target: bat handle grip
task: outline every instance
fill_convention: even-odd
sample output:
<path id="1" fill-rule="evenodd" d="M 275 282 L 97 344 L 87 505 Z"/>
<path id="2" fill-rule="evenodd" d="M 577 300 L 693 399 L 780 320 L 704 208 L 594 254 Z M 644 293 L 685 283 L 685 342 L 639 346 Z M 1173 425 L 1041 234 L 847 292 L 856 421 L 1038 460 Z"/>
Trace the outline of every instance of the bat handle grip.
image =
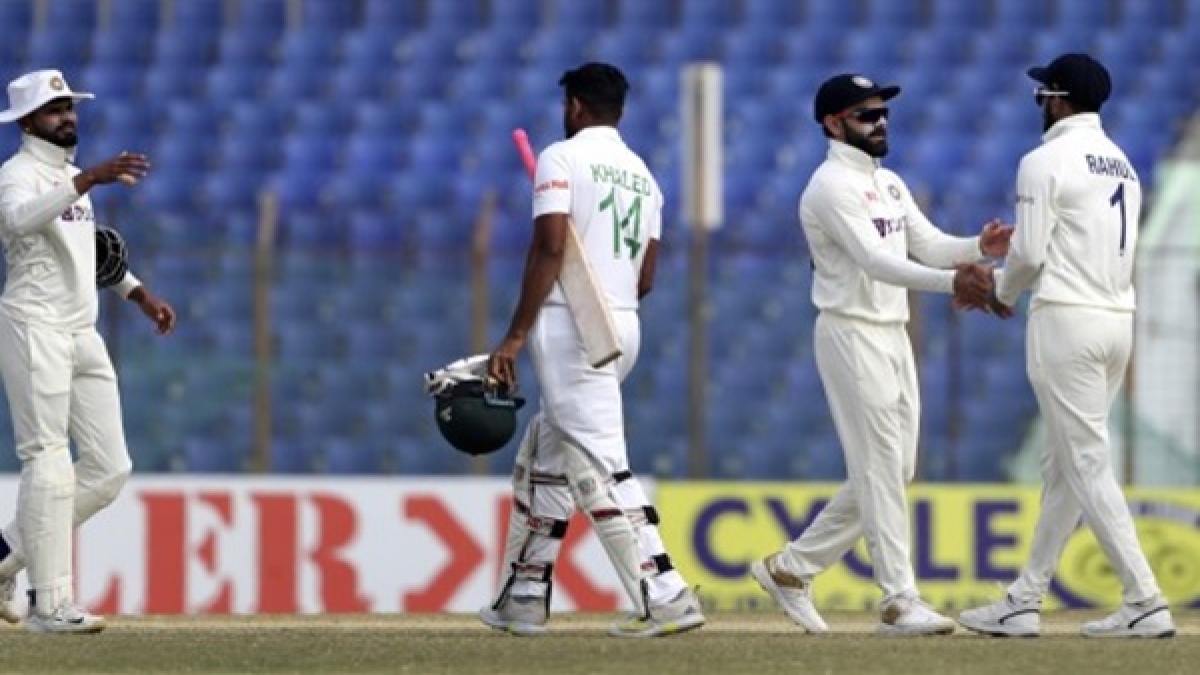
<path id="1" fill-rule="evenodd" d="M 512 132 L 513 141 L 525 167 L 528 175 L 531 180 L 535 179 L 536 171 L 536 159 L 527 134 L 524 129 L 518 128 Z"/>

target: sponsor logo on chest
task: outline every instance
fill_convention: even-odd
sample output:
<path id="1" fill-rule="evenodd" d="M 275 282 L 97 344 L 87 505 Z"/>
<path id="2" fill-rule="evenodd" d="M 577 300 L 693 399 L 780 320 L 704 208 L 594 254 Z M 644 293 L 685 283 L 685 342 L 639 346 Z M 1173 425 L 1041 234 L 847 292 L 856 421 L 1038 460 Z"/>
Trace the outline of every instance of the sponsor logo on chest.
<path id="1" fill-rule="evenodd" d="M 871 219 L 880 237 L 885 238 L 904 231 L 907 226 L 907 217 L 903 215 L 904 211 L 901 205 L 901 193 L 898 187 L 894 185 L 887 185 L 887 196 L 873 190 L 868 190 L 864 194 Z"/>
<path id="2" fill-rule="evenodd" d="M 60 214 L 59 219 L 64 222 L 89 222 L 94 221 L 94 217 L 93 210 L 89 207 L 77 203 L 69 206 Z"/>

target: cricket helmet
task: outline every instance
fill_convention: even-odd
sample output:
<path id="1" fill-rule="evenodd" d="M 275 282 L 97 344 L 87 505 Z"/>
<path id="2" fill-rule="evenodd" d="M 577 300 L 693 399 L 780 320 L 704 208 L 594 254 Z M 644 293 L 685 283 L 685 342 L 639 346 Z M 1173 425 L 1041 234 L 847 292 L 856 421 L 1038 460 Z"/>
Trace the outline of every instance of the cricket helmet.
<path id="1" fill-rule="evenodd" d="M 453 447 L 464 453 L 474 456 L 490 454 L 504 447 L 515 434 L 517 427 L 517 412 L 525 403 L 524 398 L 514 395 L 485 375 L 487 356 L 481 355 L 458 361 L 445 368 L 426 374 L 426 391 L 435 399 L 435 419 L 440 433 Z"/>
<path id="2" fill-rule="evenodd" d="M 124 279 L 128 270 L 128 256 L 125 241 L 118 231 L 108 227 L 98 226 L 95 230 L 96 268 L 96 283 L 98 288 L 106 288 L 116 285 Z"/>

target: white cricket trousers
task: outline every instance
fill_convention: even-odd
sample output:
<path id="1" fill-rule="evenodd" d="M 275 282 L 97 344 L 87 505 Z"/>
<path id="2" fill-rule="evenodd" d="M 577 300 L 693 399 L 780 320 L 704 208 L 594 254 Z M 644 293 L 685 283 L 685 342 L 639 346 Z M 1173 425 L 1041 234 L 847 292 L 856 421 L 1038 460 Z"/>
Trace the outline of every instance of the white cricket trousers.
<path id="1" fill-rule="evenodd" d="M 3 531 L 13 554 L 0 565 L 7 576 L 27 563 L 31 587 L 38 591 L 38 610 L 51 611 L 62 599 L 71 600 L 72 529 L 115 500 L 133 468 L 124 438 L 116 376 L 102 337 L 93 329 L 72 332 L 51 329 L 16 321 L 0 310 L 0 366 L 15 434 L 16 451 L 22 465 L 16 520 Z M 72 464 L 67 437 L 74 439 L 79 460 Z"/>
<path id="2" fill-rule="evenodd" d="M 535 474 L 562 476 L 567 474 L 565 444 L 570 443 L 583 451 L 599 474 L 608 479 L 629 469 L 620 384 L 636 364 L 640 348 L 640 320 L 635 310 L 613 311 L 613 318 L 623 354 L 616 361 L 598 369 L 590 367 L 570 309 L 562 305 L 544 305 L 529 338 L 530 349 L 541 390 L 541 416 L 544 422 L 536 424 L 538 435 L 532 469 Z M 573 498 L 565 486 L 556 488 L 541 486 L 533 493 L 531 508 L 536 516 L 567 520 L 575 510 Z M 661 571 L 646 579 L 650 603 L 660 603 L 676 596 L 687 584 L 676 569 Z M 660 556 L 665 557 L 665 549 L 656 523 L 648 522 L 633 525 L 644 569 Z M 614 484 L 613 495 L 626 512 L 642 512 L 651 505 L 637 477 L 629 477 Z M 551 563 L 558 551 L 557 544 L 540 554 Z"/>
<path id="3" fill-rule="evenodd" d="M 557 448 L 556 434 L 560 434 L 587 453 L 608 475 L 628 469 L 628 462 L 620 385 L 636 363 L 640 346 L 640 323 L 636 311 L 614 311 L 613 316 L 622 348 L 622 357 L 600 369 L 590 367 L 570 309 L 563 305 L 545 305 L 540 312 L 529 339 L 532 359 L 540 387 L 542 412 L 547 423 L 540 426 L 546 443 L 539 442 L 540 448 Z M 561 468 L 537 467 L 551 473 L 563 474 Z"/>
<path id="4" fill-rule="evenodd" d="M 1132 313 L 1061 305 L 1044 305 L 1031 312 L 1027 327 L 1027 371 L 1048 432 L 1042 455 L 1043 494 L 1029 561 L 1008 592 L 1021 601 L 1040 601 L 1048 588 L 1064 548 L 1082 517 L 1095 535 L 1123 584 L 1125 602 L 1132 603 L 1157 598 L 1160 590 L 1139 543 L 1130 512 L 1112 469 L 1109 444 L 1108 422 L 1112 406 L 1119 392 L 1131 354 L 1134 322 Z"/>
<path id="5" fill-rule="evenodd" d="M 877 582 L 887 599 L 917 592 L 910 557 L 910 530 L 905 487 L 915 474 L 920 411 L 918 386 L 912 349 L 904 324 L 877 324 L 823 312 L 816 319 L 814 342 L 815 359 L 846 460 L 848 479 L 805 532 L 786 546 L 778 562 L 787 572 L 811 578 L 838 562 L 857 542 L 860 536 L 865 537 Z"/>

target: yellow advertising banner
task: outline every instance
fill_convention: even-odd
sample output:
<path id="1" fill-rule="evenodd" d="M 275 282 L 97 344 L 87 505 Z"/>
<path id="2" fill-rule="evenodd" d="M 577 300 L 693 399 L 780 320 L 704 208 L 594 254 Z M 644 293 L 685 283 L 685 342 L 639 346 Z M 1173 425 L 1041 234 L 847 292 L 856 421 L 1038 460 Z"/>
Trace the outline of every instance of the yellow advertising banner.
<path id="1" fill-rule="evenodd" d="M 676 566 L 714 608 L 753 609 L 772 604 L 749 574 L 750 563 L 778 550 L 804 531 L 840 486 L 832 484 L 786 483 L 690 483 L 659 481 L 656 500 L 662 515 L 662 536 Z M 909 488 L 913 564 L 920 591 L 926 600 L 946 611 L 991 601 L 1002 596 L 1004 586 L 1016 577 L 1027 556 L 1039 511 L 1040 491 L 1035 486 L 961 485 L 916 485 Z M 1164 593 L 1175 607 L 1200 607 L 1200 490 L 1138 489 L 1126 493 L 1141 541 Z M 1045 607 L 1113 607 L 1120 602 L 1121 586 L 1096 539 L 1087 528 L 1080 527 L 1067 543 Z M 818 608 L 860 610 L 877 607 L 881 594 L 874 582 L 866 547 L 861 540 L 855 549 L 817 579 L 814 588 Z"/>

